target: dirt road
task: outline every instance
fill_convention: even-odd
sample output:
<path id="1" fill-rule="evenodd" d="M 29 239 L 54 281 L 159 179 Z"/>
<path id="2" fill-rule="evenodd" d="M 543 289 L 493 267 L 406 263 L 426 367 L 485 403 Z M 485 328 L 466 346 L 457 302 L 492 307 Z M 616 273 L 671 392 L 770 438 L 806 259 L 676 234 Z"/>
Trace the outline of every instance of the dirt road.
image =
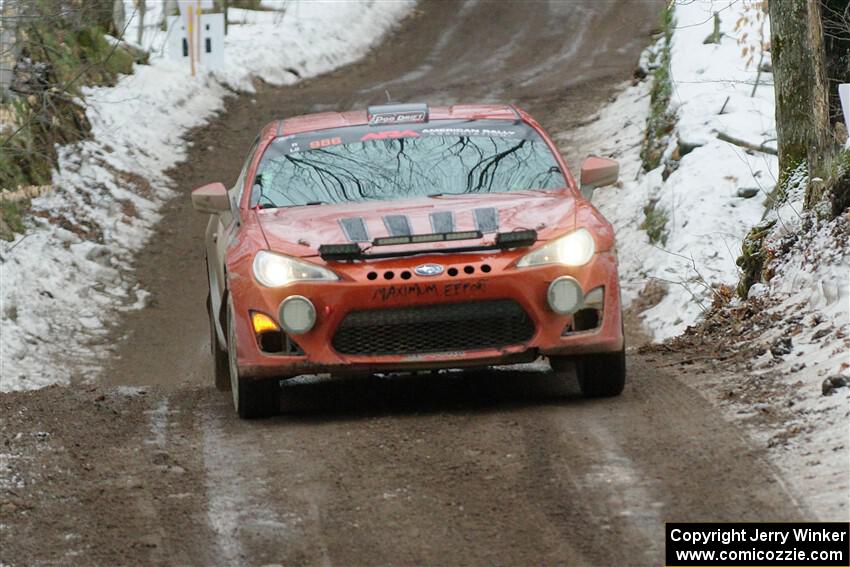
<path id="1" fill-rule="evenodd" d="M 105 361 L 101 384 L 0 396 L 5 469 L 13 475 L 0 483 L 0 564 L 395 565 L 661 565 L 664 520 L 790 520 L 805 516 L 758 450 L 716 413 L 666 360 L 629 353 L 630 382 L 620 399 L 588 402 L 540 369 L 344 380 L 301 380 L 284 385 L 281 417 L 257 422 L 238 421 L 226 396 L 213 390 L 207 343 L 202 237 L 205 220 L 182 198 L 167 205 L 158 233 L 138 260 L 138 278 L 153 297 L 149 308 L 127 314 L 115 328 L 115 356 Z M 210 180 L 234 181 L 244 152 L 262 124 L 276 117 L 327 109 L 346 109 L 384 100 L 387 89 L 394 99 L 436 102 L 492 100 L 517 101 L 554 131 L 568 131 L 606 101 L 619 83 L 628 78 L 663 1 L 574 1 L 552 2 L 428 2 L 365 61 L 290 88 L 260 88 L 255 95 L 234 97 L 218 120 L 191 135 L 190 159 L 172 173 L 183 192 Z"/>

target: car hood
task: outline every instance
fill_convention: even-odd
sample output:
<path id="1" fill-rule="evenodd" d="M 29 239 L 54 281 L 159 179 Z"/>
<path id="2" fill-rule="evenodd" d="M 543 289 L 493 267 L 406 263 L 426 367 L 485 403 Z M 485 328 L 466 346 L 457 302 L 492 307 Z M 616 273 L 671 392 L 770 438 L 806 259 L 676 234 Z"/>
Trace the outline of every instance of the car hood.
<path id="1" fill-rule="evenodd" d="M 301 257 L 317 256 L 319 245 L 358 242 L 369 242 L 375 238 L 392 236 L 409 229 L 410 234 L 428 234 L 436 232 L 459 231 L 481 230 L 484 234 L 484 241 L 492 241 L 497 232 L 506 232 L 522 229 L 536 229 L 540 240 L 545 240 L 569 230 L 575 226 L 576 199 L 567 191 L 527 191 L 514 193 L 477 195 L 449 195 L 409 200 L 351 203 L 335 205 L 319 205 L 257 210 L 257 217 L 270 249 Z M 456 247 L 464 243 L 457 241 L 429 243 L 428 249 Z"/>

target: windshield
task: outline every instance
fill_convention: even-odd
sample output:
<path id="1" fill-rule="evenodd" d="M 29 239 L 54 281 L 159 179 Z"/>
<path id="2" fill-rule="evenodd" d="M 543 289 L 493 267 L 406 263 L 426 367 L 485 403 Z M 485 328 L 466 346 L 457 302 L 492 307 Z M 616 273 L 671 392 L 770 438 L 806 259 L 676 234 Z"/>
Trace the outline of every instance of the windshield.
<path id="1" fill-rule="evenodd" d="M 261 161 L 251 199 L 251 206 L 276 207 L 406 199 L 427 196 L 559 189 L 567 185 L 553 154 L 537 132 L 527 125 L 502 121 L 440 122 L 408 125 L 401 131 L 398 126 L 381 128 L 365 126 L 326 130 L 276 139 L 268 148 Z"/>

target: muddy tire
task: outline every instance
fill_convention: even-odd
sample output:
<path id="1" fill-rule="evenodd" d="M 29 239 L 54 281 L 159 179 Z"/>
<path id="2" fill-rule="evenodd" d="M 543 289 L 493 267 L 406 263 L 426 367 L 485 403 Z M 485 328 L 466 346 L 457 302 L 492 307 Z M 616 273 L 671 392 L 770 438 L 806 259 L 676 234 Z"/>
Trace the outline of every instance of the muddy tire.
<path id="1" fill-rule="evenodd" d="M 219 391 L 228 391 L 230 388 L 230 380 L 228 356 L 226 350 L 222 349 L 218 341 L 215 326 L 215 319 L 212 311 L 211 300 L 208 296 L 207 301 L 207 309 L 209 318 L 210 334 L 210 349 L 213 360 L 215 385 Z"/>
<path id="2" fill-rule="evenodd" d="M 228 298 L 227 325 L 227 334 L 228 344 L 227 355 L 229 371 L 229 382 L 234 408 L 241 419 L 254 419 L 275 415 L 279 409 L 279 380 L 273 379 L 248 380 L 240 376 L 236 359 L 236 340 L 232 302 Z"/>
<path id="3" fill-rule="evenodd" d="M 612 353 L 601 353 L 582 356 L 576 360 L 576 370 L 578 381 L 582 394 L 585 398 L 599 398 L 619 396 L 624 388 L 626 377 L 625 347 L 618 352 Z"/>
<path id="4" fill-rule="evenodd" d="M 240 378 L 238 386 L 238 400 L 234 400 L 234 406 L 240 418 L 245 419 L 252 419 L 268 417 L 278 414 L 279 409 L 279 381 L 275 379 L 269 379 L 248 381 Z"/>

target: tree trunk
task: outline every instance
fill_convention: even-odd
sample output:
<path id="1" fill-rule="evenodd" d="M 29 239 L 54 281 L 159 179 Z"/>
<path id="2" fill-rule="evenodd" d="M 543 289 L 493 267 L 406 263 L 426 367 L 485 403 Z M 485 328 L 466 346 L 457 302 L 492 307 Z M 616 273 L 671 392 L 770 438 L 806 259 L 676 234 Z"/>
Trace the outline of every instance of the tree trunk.
<path id="1" fill-rule="evenodd" d="M 87 24 L 93 24 L 98 26 L 108 33 L 115 34 L 119 31 L 114 29 L 114 20 L 113 16 L 114 6 L 114 0 L 88 0 L 82 4 L 78 14 L 81 19 L 80 25 L 84 22 Z M 77 11 L 71 10 L 70 12 L 73 14 Z"/>
<path id="2" fill-rule="evenodd" d="M 229 0 L 223 0 L 222 3 L 224 15 L 224 35 L 228 35 L 228 18 L 229 4 Z"/>
<path id="3" fill-rule="evenodd" d="M 177 10 L 175 0 L 164 0 L 163 3 L 164 5 L 162 15 L 161 29 L 164 31 L 167 30 L 168 24 L 168 18 Z"/>
<path id="4" fill-rule="evenodd" d="M 146 8 L 146 4 L 145 0 L 138 0 L 136 4 L 137 12 L 137 18 L 138 24 L 136 42 L 139 46 L 143 47 L 144 28 L 145 20 Z"/>
<path id="5" fill-rule="evenodd" d="M 123 0 L 114 0 L 112 11 L 112 23 L 114 31 L 113 36 L 123 39 L 124 30 L 126 23 L 125 13 Z"/>
<path id="6" fill-rule="evenodd" d="M 18 0 L 6 0 L 0 3 L 0 102 L 4 102 L 7 98 L 11 98 L 12 94 L 9 88 L 11 86 L 14 75 L 13 71 L 17 57 L 17 23 L 19 15 L 18 10 Z"/>
<path id="7" fill-rule="evenodd" d="M 808 162 L 810 176 L 826 176 L 834 145 L 829 119 L 829 102 L 824 55 L 824 41 L 819 0 L 771 0 L 769 6 L 771 25 L 771 50 L 774 69 L 777 133 L 779 148 L 780 170 L 783 176 L 804 160 Z M 819 200 L 823 185 L 813 184 L 806 193 L 806 206 L 811 206 Z"/>

